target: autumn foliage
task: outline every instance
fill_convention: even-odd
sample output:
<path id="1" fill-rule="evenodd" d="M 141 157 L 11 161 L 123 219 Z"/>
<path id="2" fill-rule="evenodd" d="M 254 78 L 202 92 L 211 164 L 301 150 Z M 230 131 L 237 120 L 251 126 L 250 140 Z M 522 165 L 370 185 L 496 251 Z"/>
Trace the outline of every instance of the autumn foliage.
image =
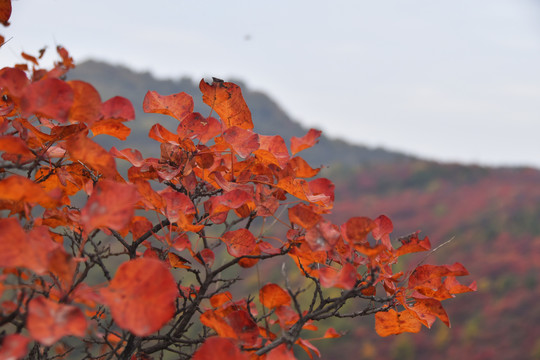
<path id="1" fill-rule="evenodd" d="M 431 250 L 429 239 L 414 235 L 394 240 L 392 223 L 384 214 L 375 219 L 357 216 L 342 224 L 334 224 L 324 218 L 333 208 L 334 186 L 328 179 L 315 177 L 319 173 L 297 154 L 315 145 L 321 133 L 312 129 L 302 138 L 293 138 L 289 147 L 281 137 L 255 134 L 251 114 L 237 85 L 217 79 L 199 82 L 203 100 L 213 111 L 208 117 L 194 111 L 193 97 L 184 93 L 162 95 L 149 90 L 142 105 L 145 112 L 173 116 L 178 122 L 178 129 L 170 130 L 157 123 L 148 132 L 161 150 L 160 158 L 145 158 L 136 148 L 104 149 L 93 138 L 107 135 L 126 141 L 131 130 L 124 124 L 136 118 L 132 103 L 119 96 L 104 101 L 89 82 L 63 80 L 74 63 L 65 49 L 58 46 L 59 60 L 51 70 L 39 69 L 39 57 L 22 54 L 27 63 L 0 70 L 0 270 L 0 321 L 2 328 L 0 358 L 52 358 L 59 356 L 98 358 L 145 359 L 171 353 L 175 358 L 214 359 L 217 353 L 221 359 L 294 359 L 293 348 L 303 349 L 309 356 L 320 355 L 314 341 L 342 336 L 319 320 L 334 318 L 351 318 L 375 314 L 375 330 L 380 336 L 419 331 L 422 326 L 431 327 L 437 318 L 450 327 L 450 321 L 440 302 L 476 288 L 474 284 L 462 285 L 456 278 L 469 274 L 461 264 L 435 266 L 420 263 L 409 271 L 394 273 L 393 267 L 402 255 Z M 0 22 L 8 23 L 6 4 L 10 1 L 0 1 Z M 242 284 L 251 277 L 257 277 L 257 286 Z"/>

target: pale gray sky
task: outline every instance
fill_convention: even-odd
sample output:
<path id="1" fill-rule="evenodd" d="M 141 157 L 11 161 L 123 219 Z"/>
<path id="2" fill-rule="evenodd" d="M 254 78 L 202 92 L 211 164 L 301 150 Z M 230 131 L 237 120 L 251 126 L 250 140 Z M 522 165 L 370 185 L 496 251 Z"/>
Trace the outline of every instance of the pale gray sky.
<path id="1" fill-rule="evenodd" d="M 52 50 L 56 43 L 64 45 L 77 61 L 92 58 L 129 66 L 137 70 L 148 70 L 161 78 L 187 76 L 197 80 L 204 76 L 214 76 L 225 79 L 240 79 L 253 89 L 266 92 L 296 120 L 307 126 L 322 128 L 329 136 L 343 138 L 352 142 L 398 150 L 432 159 L 496 165 L 528 165 L 540 167 L 540 0 L 291 0 L 287 1 L 231 0 L 148 0 L 15 0 L 13 4 L 12 26 L 0 32 L 12 38 L 0 52 L 0 66 L 12 65 L 23 50 L 34 54 L 46 44 Z"/>

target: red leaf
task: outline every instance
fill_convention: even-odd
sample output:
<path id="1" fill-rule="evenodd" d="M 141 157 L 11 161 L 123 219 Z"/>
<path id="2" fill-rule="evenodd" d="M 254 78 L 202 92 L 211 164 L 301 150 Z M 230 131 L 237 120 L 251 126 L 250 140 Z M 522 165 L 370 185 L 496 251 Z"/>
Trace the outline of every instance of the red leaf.
<path id="1" fill-rule="evenodd" d="M 19 98 L 23 95 L 26 88 L 30 83 L 29 79 L 27 77 L 25 72 L 19 69 L 15 68 L 10 68 L 6 67 L 0 70 L 0 88 L 7 90 L 9 95 L 13 97 Z"/>
<path id="2" fill-rule="evenodd" d="M 135 119 L 135 112 L 131 101 L 123 97 L 119 96 L 116 96 L 101 104 L 101 112 L 103 119 L 112 119 L 131 120 Z"/>
<path id="3" fill-rule="evenodd" d="M 371 231 L 378 226 L 370 219 L 366 217 L 353 217 L 348 220 L 342 227 L 342 231 L 346 240 L 350 243 L 361 243 L 366 242 L 367 236 Z"/>
<path id="4" fill-rule="evenodd" d="M 147 113 L 156 113 L 169 115 L 181 121 L 188 115 L 193 112 L 194 106 L 193 100 L 191 96 L 183 92 L 165 96 L 161 95 L 154 91 L 148 91 L 143 101 L 143 110 Z"/>
<path id="5" fill-rule="evenodd" d="M 229 143 L 234 151 L 243 158 L 247 158 L 251 153 L 259 148 L 259 135 L 248 130 L 235 126 L 229 128 L 223 133 L 223 137 L 227 143 Z"/>
<path id="6" fill-rule="evenodd" d="M 390 219 L 384 215 L 380 215 L 377 219 L 374 220 L 376 227 L 372 230 L 372 234 L 375 240 L 381 240 L 382 244 L 389 249 L 393 249 L 391 244 L 389 235 L 393 230 L 393 225 Z"/>
<path id="7" fill-rule="evenodd" d="M 253 197 L 248 193 L 239 189 L 233 189 L 235 190 L 229 191 L 222 195 L 212 197 L 205 202 L 204 205 L 205 211 L 209 214 L 211 221 L 217 224 L 223 223 L 226 219 L 230 209 L 237 209 L 249 202 L 253 202 Z"/>
<path id="8" fill-rule="evenodd" d="M 213 251 L 210 249 L 206 248 L 195 254 L 194 253 L 194 258 L 202 264 L 209 268 L 213 266 L 215 259 L 215 255 Z"/>
<path id="9" fill-rule="evenodd" d="M 334 190 L 335 186 L 329 179 L 323 178 L 318 178 L 308 182 L 309 190 L 311 194 L 308 198 L 312 201 L 317 201 L 315 202 L 321 203 L 328 209 L 333 207 L 334 197 Z"/>
<path id="10" fill-rule="evenodd" d="M 408 309 L 398 313 L 393 308 L 388 311 L 386 312 L 379 312 L 375 314 L 375 329 L 378 335 L 384 337 L 391 335 L 394 335 L 406 332 L 415 333 L 420 332 L 422 324 L 415 314 Z"/>
<path id="11" fill-rule="evenodd" d="M 193 354 L 193 360 L 215 360 L 218 353 L 219 355 L 219 360 L 248 360 L 249 358 L 246 354 L 240 351 L 240 350 L 231 339 L 220 337 L 211 337 L 206 339 L 202 346 Z"/>
<path id="12" fill-rule="evenodd" d="M 31 300 L 28 306 L 27 326 L 31 337 L 46 346 L 51 346 L 62 337 L 67 335 L 84 336 L 87 328 L 87 321 L 81 310 L 75 306 L 62 304 L 52 301 L 43 297 L 38 297 Z"/>
<path id="13" fill-rule="evenodd" d="M 187 195 L 175 191 L 169 188 L 159 193 L 165 202 L 166 206 L 164 214 L 172 223 L 177 223 L 184 231 L 200 231 L 195 229 L 196 225 L 191 224 L 196 213 L 196 209 L 193 203 Z"/>
<path id="14" fill-rule="evenodd" d="M 101 98 L 98 92 L 91 84 L 82 81 L 75 80 L 67 82 L 73 90 L 73 102 L 69 114 L 69 119 L 73 122 L 77 121 L 86 123 L 89 127 L 96 121 L 98 120 L 101 114 Z"/>
<path id="15" fill-rule="evenodd" d="M 266 360 L 296 360 L 296 358 L 292 350 L 288 348 L 286 344 L 282 344 L 277 347 L 271 350 L 271 351 L 267 353 Z"/>
<path id="16" fill-rule="evenodd" d="M 351 263 L 346 263 L 339 271 L 332 267 L 328 266 L 322 266 L 319 270 L 319 279 L 322 286 L 328 288 L 335 287 L 347 290 L 354 288 L 357 280 L 357 273 L 355 268 Z"/>
<path id="17" fill-rule="evenodd" d="M 204 144 L 206 143 L 221 133 L 221 123 L 213 117 L 204 118 L 200 113 L 190 113 L 181 122 L 177 129 L 177 133 L 180 138 L 191 138 L 189 139 L 197 138 Z"/>
<path id="18" fill-rule="evenodd" d="M 270 309 L 276 308 L 276 307 L 284 305 L 290 305 L 291 299 L 289 293 L 284 290 L 276 284 L 270 283 L 265 285 L 260 289 L 259 294 L 259 298 L 262 305 Z"/>
<path id="19" fill-rule="evenodd" d="M 340 237 L 340 233 L 338 228 L 333 224 L 329 221 L 323 220 L 314 227 L 307 230 L 305 235 L 305 239 L 312 251 L 331 251 L 335 246 Z"/>
<path id="20" fill-rule="evenodd" d="M 230 313 L 225 316 L 225 320 L 229 325 L 235 333 L 237 338 L 240 340 L 241 345 L 248 347 L 252 347 L 255 346 L 259 337 L 259 329 L 257 325 L 246 310 L 237 310 Z"/>
<path id="21" fill-rule="evenodd" d="M 299 152 L 313 146 L 317 143 L 322 132 L 314 129 L 310 129 L 307 134 L 300 138 L 292 136 L 291 141 L 291 152 L 293 156 Z"/>
<path id="22" fill-rule="evenodd" d="M 239 257 L 252 254 L 256 247 L 256 240 L 253 234 L 248 230 L 243 228 L 232 231 L 228 231 L 220 238 L 227 246 L 228 253 L 232 256 Z"/>
<path id="23" fill-rule="evenodd" d="M 147 336 L 158 330 L 171 319 L 175 312 L 175 302 L 178 292 L 175 280 L 165 264 L 159 260 L 147 258 L 139 258 L 121 264 L 108 287 L 100 291 L 110 309 L 114 320 L 122 328 L 128 330 L 138 336 Z"/>
<path id="24" fill-rule="evenodd" d="M 74 99 L 74 93 L 72 88 L 65 82 L 56 78 L 47 78 L 33 83 L 27 87 L 21 100 L 21 105 L 23 116 L 27 117 L 33 114 L 42 115 L 49 118 L 57 120 L 61 122 L 66 122 Z"/>
<path id="25" fill-rule="evenodd" d="M 251 113 L 242 95 L 241 90 L 237 85 L 229 82 L 217 81 L 215 79 L 211 85 L 202 80 L 198 86 L 203 94 L 203 102 L 211 107 L 220 117 L 227 128 L 235 126 L 245 129 L 253 129 L 253 125 L 251 117 Z"/>
<path id="26" fill-rule="evenodd" d="M 0 359 L 5 360 L 14 360 L 23 358 L 27 354 L 28 350 L 28 345 L 31 340 L 25 336 L 18 334 L 11 334 L 5 336 L 0 347 Z"/>
<path id="27" fill-rule="evenodd" d="M 80 220 L 84 227 L 86 232 L 88 233 L 97 228 L 101 227 L 110 228 L 117 231 L 125 229 L 130 223 L 134 215 L 134 206 L 139 199 L 136 186 L 131 184 L 123 184 L 108 180 L 103 180 L 98 182 L 93 191 L 85 206 L 81 211 L 81 216 Z"/>

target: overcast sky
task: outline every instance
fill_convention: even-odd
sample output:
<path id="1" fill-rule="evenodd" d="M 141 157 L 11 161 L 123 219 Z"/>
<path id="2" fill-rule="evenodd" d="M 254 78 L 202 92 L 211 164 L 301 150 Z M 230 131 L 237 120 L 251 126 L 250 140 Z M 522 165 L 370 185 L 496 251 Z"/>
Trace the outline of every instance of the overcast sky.
<path id="1" fill-rule="evenodd" d="M 0 66 L 8 66 L 19 60 L 18 54 L 23 50 L 34 54 L 46 44 L 50 51 L 57 44 L 65 45 L 77 62 L 91 58 L 129 66 L 136 70 L 148 70 L 160 78 L 188 76 L 198 81 L 202 76 L 213 76 L 225 79 L 240 79 L 252 89 L 264 91 L 296 120 L 307 126 L 323 129 L 328 135 L 371 146 L 380 146 L 432 159 L 494 165 L 528 165 L 540 167 L 540 1 L 536 0 L 301 0 L 278 1 L 238 0 L 148 0 L 14 0 L 10 27 L 0 31 L 7 38 L 13 37 L 0 52 Z"/>

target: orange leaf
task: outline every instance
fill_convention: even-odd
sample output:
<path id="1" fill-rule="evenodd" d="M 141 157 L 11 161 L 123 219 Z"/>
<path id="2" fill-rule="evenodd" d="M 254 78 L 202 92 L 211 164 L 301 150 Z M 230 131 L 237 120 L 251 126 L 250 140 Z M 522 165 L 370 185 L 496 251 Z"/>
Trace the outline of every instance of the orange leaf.
<path id="1" fill-rule="evenodd" d="M 35 82 L 26 87 L 24 94 L 21 100 L 21 105 L 23 116 L 27 117 L 33 114 L 40 115 L 62 122 L 66 122 L 74 99 L 74 93 L 72 88 L 65 82 L 56 78 L 45 78 L 45 79 Z"/>
<path id="2" fill-rule="evenodd" d="M 210 300 L 211 305 L 215 308 L 219 307 L 225 303 L 232 301 L 232 297 L 231 292 L 227 291 L 225 292 L 216 294 L 211 297 Z"/>
<path id="3" fill-rule="evenodd" d="M 74 94 L 73 102 L 69 114 L 70 121 L 75 122 L 83 122 L 91 126 L 96 121 L 97 121 L 101 114 L 101 98 L 97 90 L 90 84 L 86 82 L 75 80 L 67 82 L 73 90 L 73 96 Z"/>
<path id="4" fill-rule="evenodd" d="M 175 134 L 171 132 L 158 123 L 156 123 L 156 124 L 152 126 L 149 132 L 149 137 L 162 143 L 166 143 L 168 142 L 178 144 L 178 135 Z"/>
<path id="5" fill-rule="evenodd" d="M 139 199 L 136 186 L 131 184 L 123 184 L 108 180 L 103 180 L 98 182 L 93 191 L 85 206 L 81 211 L 80 223 L 84 226 L 86 232 L 88 233 L 97 228 L 102 227 L 110 228 L 117 231 L 125 229 L 130 223 L 134 215 L 134 206 Z"/>
<path id="6" fill-rule="evenodd" d="M 131 120 L 135 119 L 135 112 L 131 101 L 123 97 L 119 96 L 116 96 L 101 104 L 101 112 L 103 119 L 112 119 Z"/>
<path id="7" fill-rule="evenodd" d="M 289 293 L 284 290 L 276 284 L 270 283 L 265 285 L 260 289 L 259 294 L 259 298 L 262 305 L 270 309 L 276 308 L 276 307 L 284 305 L 290 305 L 291 299 Z"/>
<path id="8" fill-rule="evenodd" d="M 227 246 L 227 250 L 230 255 L 235 257 L 239 257 L 249 255 L 255 251 L 256 245 L 256 240 L 254 236 L 249 230 L 244 228 L 241 228 L 236 230 L 227 232 L 220 238 Z"/>
<path id="9" fill-rule="evenodd" d="M 310 178 L 318 174 L 320 170 L 320 168 L 315 169 L 310 166 L 303 158 L 299 157 L 295 157 L 289 160 L 289 165 L 293 171 L 296 177 L 305 178 Z"/>
<path id="10" fill-rule="evenodd" d="M 130 133 L 131 129 L 122 123 L 123 119 L 116 119 L 108 118 L 95 122 L 90 128 L 94 136 L 104 134 L 112 136 L 117 138 L 121 140 L 126 140 Z"/>
<path id="11" fill-rule="evenodd" d="M 353 217 L 348 220 L 342 227 L 342 231 L 346 239 L 350 243 L 361 243 L 366 242 L 367 235 L 377 226 L 372 220 L 366 217 Z"/>
<path id="12" fill-rule="evenodd" d="M 9 177 L 0 181 L 0 200 L 5 200 L 17 202 L 32 203 L 37 203 L 46 208 L 52 208 L 57 206 L 58 202 L 46 193 L 44 189 L 38 184 L 20 175 L 12 175 Z"/>
<path id="13" fill-rule="evenodd" d="M 200 81 L 199 87 L 203 95 L 203 102 L 211 107 L 220 117 L 227 128 L 235 126 L 245 129 L 253 129 L 253 125 L 251 117 L 251 113 L 242 95 L 240 87 L 235 84 L 228 82 L 218 81 L 216 78 L 211 85 L 207 83 L 203 80 Z"/>
<path id="14" fill-rule="evenodd" d="M 176 268 L 183 268 L 187 269 L 192 268 L 188 265 L 185 265 L 186 263 L 185 259 L 182 258 L 178 255 L 174 253 L 170 252 L 167 255 L 168 261 L 171 267 Z"/>
<path id="15" fill-rule="evenodd" d="M 299 152 L 313 146 L 317 143 L 322 132 L 320 130 L 310 129 L 307 134 L 300 138 L 292 136 L 291 141 L 291 151 L 293 156 Z"/>
<path id="16" fill-rule="evenodd" d="M 119 267 L 115 276 L 107 287 L 100 291 L 110 309 L 114 320 L 121 328 L 128 330 L 138 336 L 147 336 L 158 330 L 171 319 L 175 312 L 175 302 L 178 292 L 175 280 L 165 264 L 159 260 L 148 258 L 140 258 L 123 263 Z"/>
<path id="17" fill-rule="evenodd" d="M 431 328 L 437 316 L 446 326 L 450 327 L 450 322 L 449 318 L 440 301 L 432 299 L 417 299 L 415 305 L 410 309 L 416 314 L 426 327 Z"/>
<path id="18" fill-rule="evenodd" d="M 144 164 L 144 160 L 139 150 L 135 149 L 129 149 L 119 150 L 115 148 L 117 147 L 112 147 L 109 153 L 113 156 L 117 158 L 123 159 L 131 163 L 133 166 L 140 167 Z"/>
<path id="19" fill-rule="evenodd" d="M 313 356 L 311 352 L 314 352 L 320 358 L 321 354 L 319 350 L 312 344 L 307 340 L 300 338 L 299 337 L 296 343 L 307 353 L 311 360 L 312 358 L 313 360 Z"/>
<path id="20" fill-rule="evenodd" d="M 13 360 L 20 359 L 26 356 L 28 349 L 28 345 L 31 339 L 24 336 L 20 334 L 11 334 L 4 337 L 0 346 L 0 359 L 9 360 Z"/>
<path id="21" fill-rule="evenodd" d="M 33 153 L 30 150 L 26 142 L 19 137 L 11 136 L 0 136 L 0 151 L 4 151 L 5 153 L 17 155 L 21 155 L 21 160 L 35 157 Z"/>
<path id="22" fill-rule="evenodd" d="M 114 158 L 104 149 L 99 145 L 86 137 L 84 133 L 82 133 L 70 138 L 66 143 L 66 148 L 71 158 L 75 162 L 80 161 L 86 166 L 95 170 L 106 177 L 113 178 L 118 174 Z"/>
<path id="23" fill-rule="evenodd" d="M 233 338 L 237 339 L 237 334 L 233 328 L 226 322 L 224 318 L 214 310 L 207 310 L 200 316 L 200 320 L 203 325 L 212 329 L 220 336 L 224 337 Z"/>
<path id="24" fill-rule="evenodd" d="M 444 283 L 445 288 L 452 294 L 467 293 L 465 292 L 477 291 L 477 286 L 475 281 L 468 286 L 460 284 L 455 277 L 456 276 L 447 276 Z"/>
<path id="25" fill-rule="evenodd" d="M 439 266 L 433 265 L 422 265 L 416 268 L 413 272 L 409 278 L 409 288 L 413 288 L 429 282 L 433 280 L 440 281 L 440 278 L 447 276 L 461 276 L 468 275 L 468 272 L 463 265 L 459 263 L 456 263 L 452 265 L 443 265 Z"/>
<path id="26" fill-rule="evenodd" d="M 181 121 L 188 115 L 193 112 L 194 104 L 192 97 L 184 92 L 163 96 L 154 91 L 148 91 L 143 101 L 143 110 L 147 113 L 156 113 L 168 115 L 173 117 L 180 121 Z"/>
<path id="27" fill-rule="evenodd" d="M 260 149 L 269 151 L 273 155 L 274 155 L 278 162 L 280 167 L 284 168 L 288 161 L 289 161 L 290 157 L 286 144 L 282 137 L 278 135 L 273 136 L 259 135 Z"/>
<path id="28" fill-rule="evenodd" d="M 30 55 L 24 52 L 22 52 L 21 55 L 24 59 L 33 63 L 34 65 L 39 66 L 39 64 L 36 58 L 36 57 Z"/>
<path id="29" fill-rule="evenodd" d="M 420 332 L 422 324 L 415 315 L 415 314 L 408 309 L 398 313 L 393 309 L 391 309 L 386 312 L 379 312 L 375 314 L 375 329 L 378 335 L 383 337 L 391 335 L 394 335 L 406 332 L 415 333 Z"/>
<path id="30" fill-rule="evenodd" d="M 395 253 L 397 257 L 410 253 L 426 251 L 430 249 L 431 245 L 428 236 L 421 240 L 418 237 L 418 232 L 408 236 L 406 240 L 401 240 L 402 244 L 396 251 Z"/>
<path id="31" fill-rule="evenodd" d="M 218 353 L 219 355 L 219 360 L 248 360 L 249 358 L 246 354 L 240 351 L 240 350 L 231 339 L 220 337 L 208 337 L 202 345 L 193 355 L 193 360 L 215 360 Z"/>
<path id="32" fill-rule="evenodd" d="M 323 336 L 323 338 L 337 338 L 342 336 L 343 335 L 339 333 L 333 328 L 329 328 L 325 333 Z"/>
<path id="33" fill-rule="evenodd" d="M 318 214 L 314 212 L 310 206 L 300 203 L 289 209 L 288 212 L 290 222 L 297 224 L 305 229 L 309 229 L 316 225 L 317 223 L 321 221 L 322 217 Z"/>
<path id="34" fill-rule="evenodd" d="M 87 328 L 87 321 L 81 310 L 75 306 L 62 304 L 52 301 L 43 297 L 38 297 L 31 300 L 28 306 L 27 326 L 31 337 L 46 346 L 51 346 L 62 337 L 67 335 L 84 336 Z"/>
<path id="35" fill-rule="evenodd" d="M 11 15 L 12 9 L 11 4 L 11 0 L 1 0 L 0 3 L 0 21 L 4 26 L 8 26 L 9 25 L 9 21 L 8 21 Z"/>

